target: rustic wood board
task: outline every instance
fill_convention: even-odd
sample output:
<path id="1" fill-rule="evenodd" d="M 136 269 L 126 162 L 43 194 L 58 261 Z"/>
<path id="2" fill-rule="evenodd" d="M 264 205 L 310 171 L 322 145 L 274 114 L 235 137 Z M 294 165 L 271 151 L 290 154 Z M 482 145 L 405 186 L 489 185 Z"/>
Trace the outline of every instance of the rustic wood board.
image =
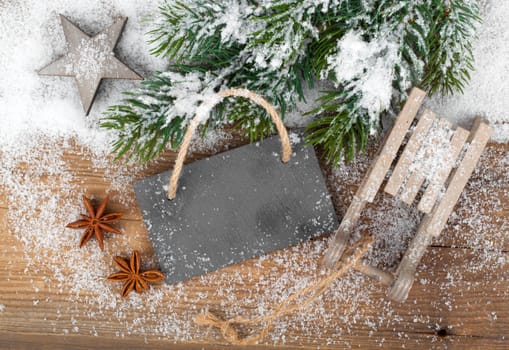
<path id="1" fill-rule="evenodd" d="M 451 223 L 424 256 L 418 276 L 407 303 L 391 306 L 399 316 L 397 322 L 380 323 L 376 330 L 368 325 L 372 320 L 384 317 L 389 320 L 393 315 L 383 315 L 379 308 L 361 304 L 357 306 L 362 312 L 362 317 L 349 325 L 348 330 L 339 335 L 335 322 L 319 321 L 319 315 L 310 318 L 309 324 L 320 322 L 321 333 L 301 333 L 299 325 L 292 326 L 292 317 L 284 318 L 289 324 L 286 330 L 286 344 L 274 345 L 268 337 L 266 343 L 250 348 L 292 348 L 315 349 L 318 345 L 322 348 L 360 348 L 365 349 L 385 347 L 389 348 L 508 349 L 509 342 L 509 270 L 496 268 L 465 271 L 460 280 L 446 288 L 441 289 L 429 281 L 443 282 L 450 279 L 449 266 L 461 266 L 477 257 L 476 246 L 468 245 L 476 234 L 471 226 L 458 219 L 472 215 L 468 206 L 462 205 L 463 196 L 455 210 L 458 216 L 451 218 Z M 191 330 L 196 336 L 176 344 L 164 339 L 131 335 L 120 337 L 115 334 L 122 330 L 120 324 L 111 321 L 112 317 L 102 314 L 93 320 L 83 315 L 86 306 L 61 307 L 66 301 L 65 295 L 45 287 L 44 276 L 25 273 L 26 261 L 23 246 L 10 232 L 6 219 L 8 205 L 16 207 L 16 203 L 7 203 L 6 195 L 0 195 L 0 304 L 5 304 L 5 310 L 0 313 L 0 348 L 87 349 L 99 346 L 104 349 L 165 347 L 186 349 L 221 348 L 227 345 L 216 331 L 196 327 Z M 485 192 L 477 193 L 476 186 L 467 186 L 465 195 L 470 199 L 475 198 L 478 208 L 490 213 L 480 225 L 487 227 L 486 237 L 508 228 L 509 206 L 509 186 L 498 188 L 489 194 Z M 509 144 L 490 144 L 470 182 L 475 185 L 484 177 L 495 179 L 507 178 L 507 169 L 500 159 L 509 156 Z M 63 157 L 71 164 L 78 184 L 86 187 L 86 193 L 101 194 L 110 186 L 100 172 L 89 162 L 69 151 Z M 138 233 L 128 237 L 130 246 L 150 252 L 151 248 L 139 208 L 128 208 L 112 200 L 111 211 L 118 210 L 127 213 L 119 226 L 124 230 Z M 249 276 L 266 271 L 283 276 L 286 272 L 283 265 L 269 257 L 261 268 L 252 260 L 222 269 L 225 274 Z M 361 167 L 356 176 L 342 182 L 344 192 L 335 194 L 333 199 L 340 218 L 343 214 L 366 171 Z M 184 313 L 195 314 L 206 305 L 220 309 L 233 307 L 211 292 L 199 305 L 183 301 L 174 307 Z M 139 174 L 139 178 L 157 173 L 170 167 L 175 157 L 168 152 L 160 161 Z M 320 303 L 326 313 L 336 309 L 339 318 L 342 310 L 349 307 L 347 298 L 344 305 L 333 303 L 326 292 Z M 197 294 L 207 292 L 215 287 L 205 285 L 194 279 L 186 283 L 188 292 Z M 257 292 L 245 290 L 251 287 L 232 281 L 231 293 L 236 293 L 240 301 L 244 295 L 256 296 Z M 73 317 L 79 321 L 80 329 L 78 333 L 63 334 L 54 330 L 72 326 L 68 321 Z M 507 258 L 509 240 L 495 241 L 494 246 L 504 250 Z M 373 289 L 372 299 L 384 299 L 385 288 Z M 35 308 L 33 299 L 49 299 L 52 303 L 42 303 Z M 495 198 L 502 204 L 494 207 L 489 204 L 488 197 Z M 124 195 L 135 199 L 133 188 L 126 188 Z M 137 310 L 125 317 L 130 320 L 139 316 L 141 311 Z M 33 285 L 39 285 L 41 289 L 35 296 Z M 195 154 L 190 159 L 204 158 L 204 154 Z M 67 315 L 57 314 L 57 310 L 69 310 Z M 302 271 L 303 277 L 312 276 L 312 272 Z M 328 345 L 329 338 L 335 338 L 336 344 Z M 329 179 L 328 186 L 334 189 L 336 184 Z M 366 288 L 371 288 L 371 282 L 365 281 Z M 233 140 L 236 146 L 244 141 Z M 246 303 L 245 309 L 249 309 L 251 304 Z M 330 169 L 325 168 L 326 174 L 330 174 Z M 372 159 L 372 150 L 367 157 Z M 455 300 L 451 307 L 450 298 Z M 291 253 L 279 252 L 285 256 Z M 356 168 L 355 164 L 346 167 Z M 303 261 L 309 258 L 300 256 Z"/>

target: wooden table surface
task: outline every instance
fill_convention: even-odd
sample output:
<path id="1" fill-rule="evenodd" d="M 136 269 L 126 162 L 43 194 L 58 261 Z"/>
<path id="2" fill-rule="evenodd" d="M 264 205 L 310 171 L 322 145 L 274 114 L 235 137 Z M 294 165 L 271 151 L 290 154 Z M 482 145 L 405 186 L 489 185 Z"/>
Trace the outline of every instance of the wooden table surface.
<path id="1" fill-rule="evenodd" d="M 424 256 L 417 278 L 406 304 L 394 304 L 384 300 L 385 289 L 368 280 L 361 280 L 355 290 L 367 290 L 373 302 L 352 302 L 347 296 L 340 302 L 327 291 L 313 307 L 298 312 L 308 315 L 306 319 L 285 317 L 276 324 L 277 340 L 269 336 L 264 343 L 251 348 L 379 348 L 383 348 L 509 349 L 509 263 L 504 262 L 480 264 L 477 270 L 473 261 L 482 261 L 486 242 L 493 235 L 498 238 L 492 243 L 500 259 L 507 259 L 509 229 L 508 222 L 509 208 L 508 144 L 492 144 L 488 146 L 479 168 L 473 176 L 450 224 Z M 13 233 L 8 218 L 8 208 L 19 205 L 8 201 L 6 192 L 0 198 L 0 306 L 0 348 L 88 349 L 93 348 L 221 348 L 228 345 L 215 330 L 191 325 L 185 336 L 166 336 L 130 334 L 123 327 L 144 312 L 127 313 L 125 324 L 109 314 L 85 303 L 69 306 L 66 287 L 56 288 L 43 270 L 37 273 L 27 269 L 27 256 L 33 255 Z M 305 267 L 306 259 L 316 259 L 316 254 L 309 257 L 294 249 L 269 255 L 262 265 L 255 259 L 223 269 L 222 276 L 231 276 L 232 284 L 229 292 L 234 293 L 239 305 L 231 305 L 214 291 L 214 285 L 204 285 L 201 279 L 189 280 L 183 287 L 189 297 L 175 300 L 172 311 L 177 317 L 192 318 L 205 307 L 222 310 L 235 307 L 249 315 L 254 312 L 253 300 L 265 293 L 270 284 L 261 284 L 261 277 L 253 278 L 254 273 L 262 275 L 266 272 L 277 278 L 287 274 L 280 258 L 301 259 Z M 132 188 L 126 188 L 124 194 L 132 205 L 121 204 L 113 193 L 110 209 L 127 214 L 119 225 L 129 237 L 129 246 L 150 254 L 151 247 Z M 93 163 L 79 156 L 77 151 L 67 151 L 62 155 L 79 187 L 86 193 L 99 196 L 112 185 Z M 361 181 L 365 167 L 353 164 L 344 166 L 350 177 L 342 179 L 334 176 L 332 170 L 323 166 L 339 217 L 343 214 L 356 187 Z M 137 174 L 137 179 L 170 168 L 175 155 L 168 151 L 160 160 Z M 474 214 L 472 210 L 483 211 L 480 222 L 469 223 L 464 219 Z M 478 191 L 478 183 L 487 183 L 495 184 L 486 191 Z M 315 278 L 315 271 L 298 271 L 305 278 Z M 63 331 L 72 328 L 74 318 L 79 324 L 79 332 Z M 341 318 L 342 310 L 351 310 L 347 321 Z M 206 154 L 194 153 L 189 160 L 200 158 Z M 94 290 L 80 292 L 82 300 Z M 324 318 L 321 314 L 338 315 L 335 319 Z M 498 205 L 491 205 L 490 198 L 496 198 Z M 352 308 L 358 309 L 358 317 L 352 314 Z M 472 241 L 484 245 L 483 250 Z M 59 174 L 45 174 L 57 178 Z M 456 273 L 449 273 L 453 265 Z M 192 297 L 205 293 L 199 299 Z M 370 163 L 368 154 L 365 164 Z"/>

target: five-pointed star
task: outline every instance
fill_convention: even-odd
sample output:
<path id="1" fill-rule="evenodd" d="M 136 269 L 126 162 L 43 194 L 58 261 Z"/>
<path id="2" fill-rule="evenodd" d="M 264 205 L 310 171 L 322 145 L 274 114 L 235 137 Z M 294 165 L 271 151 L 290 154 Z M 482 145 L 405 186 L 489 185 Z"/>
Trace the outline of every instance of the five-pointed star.
<path id="1" fill-rule="evenodd" d="M 87 35 L 65 17 L 60 15 L 61 22 L 68 46 L 68 51 L 65 55 L 39 71 L 39 75 L 66 76 L 70 76 L 74 77 L 78 86 L 82 104 L 86 114 L 88 115 L 100 83 L 103 78 L 142 80 L 140 79 L 144 79 L 115 57 L 114 50 L 127 19 L 126 17 L 117 18 L 111 26 L 93 37 Z"/>

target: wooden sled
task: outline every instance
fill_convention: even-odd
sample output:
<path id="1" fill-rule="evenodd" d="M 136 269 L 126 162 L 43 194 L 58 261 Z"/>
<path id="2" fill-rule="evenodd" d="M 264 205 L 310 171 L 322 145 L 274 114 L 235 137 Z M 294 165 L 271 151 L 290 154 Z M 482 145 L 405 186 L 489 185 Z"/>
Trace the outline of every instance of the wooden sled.
<path id="1" fill-rule="evenodd" d="M 475 167 L 493 131 L 487 123 L 477 118 L 470 132 L 460 127 L 453 129 L 451 123 L 444 119 L 437 118 L 433 112 L 425 110 L 421 113 L 414 128 L 410 128 L 426 95 L 424 91 L 413 88 L 405 104 L 368 171 L 332 240 L 323 261 L 326 266 L 333 267 L 341 257 L 349 240 L 350 234 L 367 202 L 372 202 L 387 176 L 384 191 L 410 205 L 419 197 L 417 207 L 424 215 L 416 234 L 404 255 L 395 273 L 387 272 L 373 266 L 357 265 L 356 269 L 372 277 L 389 286 L 388 298 L 402 302 L 406 299 L 413 283 L 416 269 L 425 251 L 433 238 L 440 234 Z M 406 137 L 406 145 L 401 147 Z M 398 154 L 400 158 L 395 161 Z"/>

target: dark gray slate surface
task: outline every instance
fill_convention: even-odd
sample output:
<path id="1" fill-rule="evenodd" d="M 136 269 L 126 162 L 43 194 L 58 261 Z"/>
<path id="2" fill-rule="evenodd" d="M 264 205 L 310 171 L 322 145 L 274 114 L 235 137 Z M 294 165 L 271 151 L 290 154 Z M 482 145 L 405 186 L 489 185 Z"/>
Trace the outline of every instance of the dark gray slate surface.
<path id="1" fill-rule="evenodd" d="M 294 153 L 288 164 L 281 163 L 279 137 L 272 137 L 261 142 L 245 146 L 185 165 L 181 177 L 176 199 L 170 200 L 166 199 L 167 184 L 172 171 L 165 172 L 137 182 L 134 187 L 142 213 L 167 283 L 173 283 L 215 270 L 228 265 L 296 244 L 315 236 L 334 231 L 338 224 L 335 212 L 313 149 L 300 144 L 293 145 Z"/>

